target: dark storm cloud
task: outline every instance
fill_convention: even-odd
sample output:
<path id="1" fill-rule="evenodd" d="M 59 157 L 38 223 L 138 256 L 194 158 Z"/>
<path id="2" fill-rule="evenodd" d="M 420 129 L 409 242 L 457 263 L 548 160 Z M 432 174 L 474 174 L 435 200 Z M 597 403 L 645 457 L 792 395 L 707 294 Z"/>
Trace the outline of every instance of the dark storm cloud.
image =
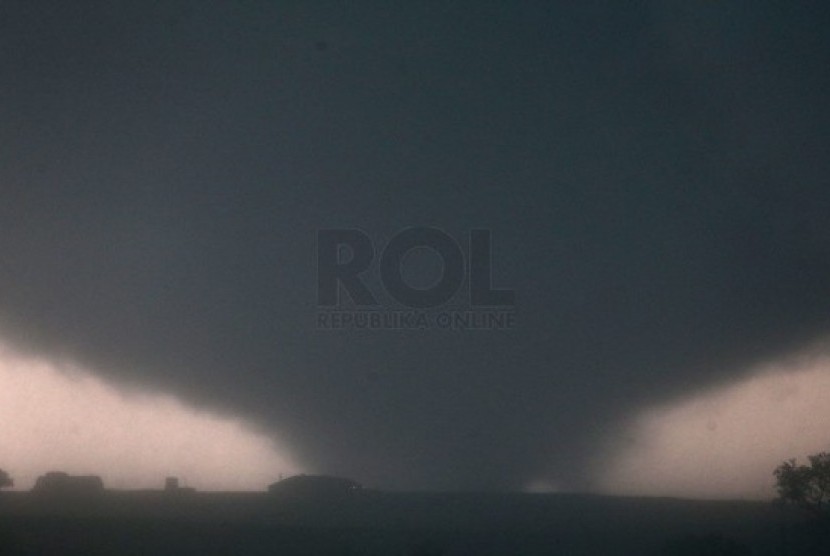
<path id="1" fill-rule="evenodd" d="M 0 192 L 0 312 L 4 336 L 33 351 L 72 357 L 123 383 L 171 391 L 199 403 L 244 415 L 279 433 L 302 462 L 384 487 L 509 488 L 545 474 L 577 489 L 587 480 L 582 469 L 615 419 L 640 405 L 735 377 L 736 370 L 826 333 L 830 311 L 830 255 L 826 22 L 821 3 L 714 4 L 699 2 L 525 4 L 365 5 L 254 2 L 234 3 L 58 3 L 0 4 Z M 473 227 L 493 230 L 497 284 L 517 290 L 519 326 L 511 331 L 316 331 L 316 230 L 360 227 L 381 244 L 406 226 L 435 226 L 461 238 Z"/>

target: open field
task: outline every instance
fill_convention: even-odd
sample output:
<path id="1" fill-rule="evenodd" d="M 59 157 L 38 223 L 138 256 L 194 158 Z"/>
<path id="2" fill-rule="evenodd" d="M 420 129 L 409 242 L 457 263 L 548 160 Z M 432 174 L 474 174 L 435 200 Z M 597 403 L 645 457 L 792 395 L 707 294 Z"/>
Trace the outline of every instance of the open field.
<path id="1" fill-rule="evenodd" d="M 3 554 L 162 554 L 379 555 L 458 555 L 519 554 L 526 555 L 743 554 L 747 552 L 711 552 L 694 546 L 728 545 L 750 550 L 753 555 L 803 554 L 818 553 L 821 536 L 810 528 L 810 522 L 790 511 L 784 512 L 768 502 L 700 501 L 659 498 L 630 498 L 569 494 L 448 493 L 405 493 L 363 492 L 353 496 L 320 500 L 287 499 L 267 493 L 181 493 L 108 491 L 96 497 L 50 498 L 15 491 L 0 495 L 0 541 Z"/>

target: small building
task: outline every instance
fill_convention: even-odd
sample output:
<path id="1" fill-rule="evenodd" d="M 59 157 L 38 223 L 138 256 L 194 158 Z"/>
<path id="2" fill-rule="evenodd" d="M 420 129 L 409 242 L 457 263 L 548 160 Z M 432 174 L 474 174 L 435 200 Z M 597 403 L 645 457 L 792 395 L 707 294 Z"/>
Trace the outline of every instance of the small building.
<path id="1" fill-rule="evenodd" d="M 190 487 L 181 487 L 178 477 L 165 477 L 165 485 L 164 492 L 168 494 L 184 494 L 191 493 L 195 492 L 195 489 Z"/>
<path id="2" fill-rule="evenodd" d="M 32 490 L 34 493 L 67 496 L 82 496 L 97 495 L 103 493 L 104 487 L 102 479 L 98 476 L 73 476 L 63 472 L 49 472 L 38 478 Z"/>

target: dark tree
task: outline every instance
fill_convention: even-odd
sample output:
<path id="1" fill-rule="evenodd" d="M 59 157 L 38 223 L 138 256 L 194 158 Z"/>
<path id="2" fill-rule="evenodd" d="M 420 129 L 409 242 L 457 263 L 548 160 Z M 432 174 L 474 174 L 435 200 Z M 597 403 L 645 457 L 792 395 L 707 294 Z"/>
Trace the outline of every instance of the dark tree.
<path id="1" fill-rule="evenodd" d="M 0 488 L 5 488 L 14 486 L 13 480 L 7 472 L 1 469 L 0 470 Z"/>
<path id="2" fill-rule="evenodd" d="M 780 500 L 785 503 L 791 503 L 816 515 L 821 516 L 827 514 L 827 503 L 830 499 L 830 453 L 822 452 L 808 457 L 809 465 L 797 465 L 795 458 L 785 462 L 775 469 L 774 474 L 776 478 L 777 488 Z"/>

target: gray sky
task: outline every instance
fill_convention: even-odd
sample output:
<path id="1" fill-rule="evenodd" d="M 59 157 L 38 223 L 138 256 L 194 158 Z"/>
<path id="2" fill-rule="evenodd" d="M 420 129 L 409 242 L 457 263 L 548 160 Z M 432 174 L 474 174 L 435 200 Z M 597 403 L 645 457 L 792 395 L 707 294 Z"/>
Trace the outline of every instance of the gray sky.
<path id="1" fill-rule="evenodd" d="M 338 3 L 320 2 L 77 2 L 0 3 L 0 331 L 17 349 L 80 363 L 115 384 L 172 394 L 195 405 L 238 416 L 275 435 L 310 469 L 351 476 L 368 484 L 393 488 L 520 488 L 541 475 L 566 488 L 586 488 L 599 441 L 640 408 L 737 380 L 741 372 L 825 335 L 830 323 L 830 213 L 827 13 L 821 2 Z M 378 246 L 409 226 L 432 226 L 464 241 L 472 227 L 492 230 L 495 284 L 517 292 L 517 327 L 507 331 L 317 330 L 316 232 L 325 228 L 362 228 Z M 385 298 L 381 309 L 400 308 Z"/>

